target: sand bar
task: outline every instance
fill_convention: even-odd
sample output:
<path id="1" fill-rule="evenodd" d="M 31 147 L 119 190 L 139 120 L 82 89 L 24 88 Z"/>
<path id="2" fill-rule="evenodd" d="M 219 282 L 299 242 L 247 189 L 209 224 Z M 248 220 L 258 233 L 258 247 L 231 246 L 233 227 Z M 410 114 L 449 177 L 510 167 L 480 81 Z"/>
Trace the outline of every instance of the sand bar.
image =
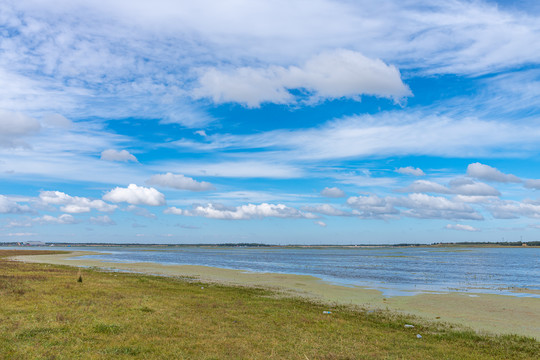
<path id="1" fill-rule="evenodd" d="M 426 293 L 410 296 L 397 296 L 386 299 L 380 291 L 356 286 L 349 287 L 329 283 L 312 276 L 269 273 L 259 273 L 192 265 L 165 265 L 154 263 L 116 263 L 85 259 L 72 259 L 79 256 L 99 254 L 91 251 L 77 251 L 66 254 L 18 256 L 13 259 L 21 261 L 87 267 L 93 267 L 157 275 L 189 277 L 204 282 L 214 282 L 233 285 L 266 287 L 285 295 L 301 296 L 329 303 L 362 306 L 371 309 L 384 309 L 411 314 L 433 321 L 441 321 L 464 325 L 477 331 L 504 334 L 511 333 L 533 337 L 540 340 L 540 298 L 520 297 L 486 294 L 458 293 L 432 294 Z M 526 288 L 519 291 L 527 292 Z"/>

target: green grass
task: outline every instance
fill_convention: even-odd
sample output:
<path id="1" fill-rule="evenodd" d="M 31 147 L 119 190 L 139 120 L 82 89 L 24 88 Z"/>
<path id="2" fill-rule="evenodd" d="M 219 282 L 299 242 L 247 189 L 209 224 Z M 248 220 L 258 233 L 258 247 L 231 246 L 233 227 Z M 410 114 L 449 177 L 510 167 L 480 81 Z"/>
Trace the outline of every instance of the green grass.
<path id="1" fill-rule="evenodd" d="M 280 297 L 268 290 L 195 283 L 188 280 L 83 269 L 81 273 L 83 281 L 78 283 L 79 269 L 52 265 L 16 263 L 0 257 L 0 359 L 307 359 L 533 359 L 540 355 L 540 343 L 530 338 L 515 336 L 486 336 L 449 325 L 424 323 L 420 320 L 383 311 L 368 311 L 364 309 L 318 304 L 299 299 Z M 0 250 L 0 256 L 17 255 Z M 405 323 L 415 325 L 413 329 L 403 327 Z M 329 309 L 332 314 L 322 314 Z"/>

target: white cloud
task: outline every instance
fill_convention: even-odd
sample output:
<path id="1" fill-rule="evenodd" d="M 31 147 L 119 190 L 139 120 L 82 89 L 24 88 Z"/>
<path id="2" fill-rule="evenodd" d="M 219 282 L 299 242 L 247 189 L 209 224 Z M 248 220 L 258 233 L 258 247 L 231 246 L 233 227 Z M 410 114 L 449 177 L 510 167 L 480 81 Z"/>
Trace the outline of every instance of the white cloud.
<path id="1" fill-rule="evenodd" d="M 282 161 L 300 160 L 346 159 L 355 157 L 421 155 L 450 157 L 491 156 L 495 150 L 500 154 L 514 155 L 522 153 L 527 154 L 533 149 L 537 149 L 540 142 L 540 128 L 535 121 L 522 120 L 519 124 L 510 122 L 487 120 L 471 117 L 429 114 L 428 110 L 418 111 L 385 111 L 374 115 L 350 116 L 328 122 L 318 127 L 307 129 L 285 130 L 276 130 L 246 135 L 211 135 L 203 142 L 190 141 L 185 144 L 177 143 L 178 146 L 186 146 L 190 149 L 204 151 L 250 149 L 264 149 L 270 151 L 273 158 Z"/>
<path id="2" fill-rule="evenodd" d="M 425 193 L 434 193 L 447 194 L 451 192 L 448 188 L 440 184 L 431 181 L 425 180 L 416 180 L 410 185 L 405 188 L 398 190 L 401 192 Z"/>
<path id="3" fill-rule="evenodd" d="M 49 215 L 45 215 L 39 218 L 35 218 L 34 221 L 37 222 L 44 224 L 73 224 L 77 223 L 77 220 L 71 215 L 67 214 L 63 214 L 57 217 L 56 217 Z"/>
<path id="4" fill-rule="evenodd" d="M 35 236 L 39 234 L 35 233 L 23 232 L 19 232 L 17 233 L 11 233 L 5 234 L 9 237 L 20 237 Z"/>
<path id="5" fill-rule="evenodd" d="M 327 224 L 325 222 L 321 221 L 315 221 L 315 224 L 319 225 L 321 227 L 327 227 Z"/>
<path id="6" fill-rule="evenodd" d="M 524 185 L 526 188 L 540 190 L 540 179 L 530 179 L 525 181 L 525 185 Z"/>
<path id="7" fill-rule="evenodd" d="M 40 123 L 35 119 L 19 112 L 13 112 L 2 110 L 0 108 L 0 147 L 29 147 L 21 138 L 38 133 L 40 131 L 41 127 Z"/>
<path id="8" fill-rule="evenodd" d="M 326 197 L 333 198 L 341 198 L 346 196 L 345 192 L 342 190 L 336 187 L 332 187 L 332 188 L 327 187 L 321 191 L 321 195 Z"/>
<path id="9" fill-rule="evenodd" d="M 419 168 L 415 168 L 411 166 L 407 166 L 409 167 L 402 167 L 395 170 L 398 173 L 406 175 L 419 176 L 424 176 L 425 174 L 423 170 Z"/>
<path id="10" fill-rule="evenodd" d="M 468 176 L 483 180 L 490 181 L 508 183 L 519 183 L 523 181 L 514 175 L 510 174 L 506 174 L 493 167 L 476 162 L 468 165 L 467 172 Z"/>
<path id="11" fill-rule="evenodd" d="M 303 212 L 304 211 L 317 213 L 330 216 L 349 216 L 353 215 L 351 213 L 340 210 L 329 204 L 321 204 L 317 205 L 311 205 L 302 207 Z"/>
<path id="12" fill-rule="evenodd" d="M 446 229 L 463 231 L 476 232 L 480 231 L 480 230 L 474 227 L 469 225 L 457 224 L 449 224 L 445 226 Z"/>
<path id="13" fill-rule="evenodd" d="M 205 205 L 194 205 L 192 209 L 188 210 L 179 209 L 175 207 L 171 207 L 165 210 L 163 213 L 187 216 L 198 216 L 215 219 L 232 220 L 245 220 L 257 218 L 273 217 L 282 218 L 305 218 L 312 219 L 318 217 L 309 213 L 305 213 L 282 204 L 273 204 L 263 203 L 258 205 L 252 204 L 243 205 L 235 207 L 227 207 L 220 204 L 210 204 Z"/>
<path id="14" fill-rule="evenodd" d="M 230 202 L 255 202 L 259 203 L 268 202 L 274 202 L 278 200 L 285 201 L 297 201 L 299 198 L 306 197 L 306 195 L 299 194 L 295 194 L 281 193 L 274 191 L 256 191 L 240 190 L 238 191 L 231 191 L 215 193 L 210 194 L 207 196 L 215 199 L 219 199 L 220 201 L 227 200 Z"/>
<path id="15" fill-rule="evenodd" d="M 453 200 L 459 202 L 471 203 L 482 204 L 487 204 L 498 201 L 500 199 L 496 196 L 489 196 L 461 195 L 457 195 L 453 197 Z"/>
<path id="16" fill-rule="evenodd" d="M 371 194 L 367 196 L 354 196 L 347 199 L 347 204 L 355 209 L 354 214 L 362 218 L 378 218 L 382 219 L 396 216 L 401 212 L 393 206 L 388 200 L 387 198 L 382 198 L 376 195 Z"/>
<path id="17" fill-rule="evenodd" d="M 0 75 L 0 107 L 23 112 L 27 109 L 61 111 L 65 116 L 76 115 L 85 118 L 105 112 L 112 118 L 155 115 L 161 119 L 175 114 L 178 102 L 185 102 L 185 84 L 193 80 L 194 68 L 202 64 L 221 68 L 222 64 L 230 64 L 231 68 L 270 69 L 269 63 L 288 72 L 291 79 L 306 86 L 320 88 L 325 97 L 357 91 L 354 84 L 344 88 L 334 86 L 332 80 L 321 80 L 316 76 L 331 63 L 339 63 L 335 56 L 321 60 L 313 54 L 332 54 L 333 49 L 346 49 L 354 54 L 361 52 L 369 58 L 379 58 L 403 68 L 427 72 L 475 75 L 505 70 L 513 66 L 537 64 L 540 50 L 538 16 L 524 11 L 509 11 L 501 6 L 478 1 L 457 1 L 430 3 L 381 0 L 374 6 L 370 1 L 290 0 L 261 0 L 256 5 L 243 1 L 194 1 L 156 0 L 150 4 L 146 1 L 105 1 L 79 2 L 57 0 L 53 3 L 33 0 L 2 1 L 2 25 L 10 35 L 2 41 L 2 57 L 0 66 L 14 76 Z M 290 64 L 306 64 L 296 68 Z M 345 80 L 356 78 L 354 73 Z"/>
<path id="18" fill-rule="evenodd" d="M 193 91 L 194 98 L 209 97 L 216 103 L 237 102 L 249 107 L 257 107 L 266 102 L 281 104 L 291 104 L 298 100 L 289 90 L 294 89 L 301 89 L 307 93 L 311 101 L 327 99 L 350 98 L 357 99 L 361 94 L 392 98 L 396 101 L 412 94 L 409 89 L 401 80 L 400 74 L 396 67 L 388 65 L 378 59 L 371 59 L 357 52 L 346 50 L 334 50 L 336 51 L 322 53 L 310 59 L 301 67 L 291 66 L 286 68 L 279 66 L 271 66 L 264 68 L 242 67 L 227 71 L 211 68 L 204 71 L 199 79 L 200 86 Z"/>
<path id="19" fill-rule="evenodd" d="M 126 188 L 117 187 L 110 191 L 103 196 L 104 200 L 117 203 L 120 202 L 126 202 L 133 205 L 138 205 L 142 204 L 152 206 L 160 206 L 165 205 L 165 196 L 154 188 L 139 187 L 135 184 L 131 184 Z"/>
<path id="20" fill-rule="evenodd" d="M 466 196 L 497 196 L 501 195 L 498 190 L 484 183 L 476 182 L 466 178 L 455 178 L 450 181 L 448 187 L 428 180 L 417 180 L 405 188 L 397 190 L 401 192 L 422 193 L 428 193 L 451 194 Z"/>
<path id="21" fill-rule="evenodd" d="M 453 194 L 463 195 L 468 196 L 498 196 L 502 194 L 496 189 L 484 183 L 475 182 L 469 179 L 463 178 L 457 178 L 450 181 L 449 184 L 450 189 Z"/>
<path id="22" fill-rule="evenodd" d="M 490 204 L 485 208 L 491 213 L 494 218 L 499 219 L 514 219 L 518 218 L 522 216 L 536 219 L 540 218 L 540 203 L 528 200 L 521 202 L 514 201 L 510 200 L 506 200 Z"/>
<path id="23" fill-rule="evenodd" d="M 42 119 L 43 123 L 47 126 L 58 128 L 70 129 L 74 126 L 73 122 L 60 114 L 54 113 L 49 113 L 51 114 L 46 114 Z"/>
<path id="24" fill-rule="evenodd" d="M 153 175 L 146 183 L 150 185 L 154 185 L 159 186 L 177 189 L 195 191 L 206 191 L 215 189 L 211 183 L 203 181 L 201 182 L 197 181 L 192 178 L 179 174 L 175 174 L 168 172 L 170 173 L 163 174 Z"/>
<path id="25" fill-rule="evenodd" d="M 104 160 L 111 161 L 130 162 L 128 161 L 134 162 L 138 162 L 137 158 L 126 150 L 122 150 L 120 151 L 112 149 L 110 149 L 102 151 L 101 155 L 101 159 Z"/>
<path id="26" fill-rule="evenodd" d="M 116 225 L 116 222 L 112 220 L 109 216 L 105 215 L 101 216 L 92 217 L 90 218 L 90 222 L 93 224 L 105 226 L 114 225 Z"/>
<path id="27" fill-rule="evenodd" d="M 8 228 L 15 228 L 28 227 L 32 227 L 32 223 L 30 220 L 26 219 L 22 221 L 16 220 L 11 220 L 3 227 Z"/>
<path id="28" fill-rule="evenodd" d="M 357 214 L 360 218 L 377 218 L 384 219 L 397 216 L 401 214 L 405 216 L 426 219 L 442 219 L 455 220 L 460 219 L 479 220 L 483 220 L 483 216 L 470 206 L 464 203 L 453 201 L 444 197 L 431 196 L 426 194 L 415 193 L 410 194 L 406 197 L 381 197 L 374 195 L 351 197 L 347 200 L 347 204 L 354 209 L 353 213 Z"/>
<path id="29" fill-rule="evenodd" d="M 16 202 L 11 200 L 7 197 L 3 195 L 0 195 L 0 214 L 12 214 L 29 213 L 33 212 L 31 208 L 29 206 L 25 205 L 21 205 Z"/>
<path id="30" fill-rule="evenodd" d="M 407 208 L 401 212 L 403 215 L 413 217 L 425 219 L 443 219 L 456 220 L 460 219 L 479 220 L 483 220 L 483 216 L 470 206 L 464 203 L 452 201 L 444 197 L 431 196 L 426 194 L 410 194 L 405 198 L 394 199 L 393 202 L 396 206 Z"/>
<path id="31" fill-rule="evenodd" d="M 61 205 L 60 210 L 67 213 L 84 213 L 92 211 L 94 209 L 103 212 L 109 212 L 114 211 L 117 207 L 117 205 L 112 205 L 100 200 L 91 200 L 87 198 L 74 196 L 74 197 L 59 191 L 41 191 L 39 197 L 44 204 Z"/>
<path id="32" fill-rule="evenodd" d="M 160 168 L 167 168 L 165 169 L 176 168 L 181 169 L 183 173 L 198 176 L 214 177 L 237 178 L 265 178 L 278 179 L 297 178 L 303 176 L 302 170 L 296 166 L 280 162 L 272 162 L 261 160 L 239 160 L 235 161 L 228 161 L 208 162 L 196 163 L 188 162 L 184 163 L 174 162 L 161 164 Z"/>

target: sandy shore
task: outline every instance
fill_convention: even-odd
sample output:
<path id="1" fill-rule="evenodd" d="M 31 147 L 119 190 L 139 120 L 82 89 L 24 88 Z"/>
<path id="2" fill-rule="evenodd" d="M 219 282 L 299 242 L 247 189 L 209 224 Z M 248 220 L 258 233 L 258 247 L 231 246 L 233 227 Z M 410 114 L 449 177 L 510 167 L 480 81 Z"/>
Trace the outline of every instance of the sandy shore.
<path id="1" fill-rule="evenodd" d="M 459 293 L 433 294 L 422 294 L 411 296 L 398 296 L 386 298 L 379 291 L 355 286 L 349 287 L 332 284 L 311 276 L 268 273 L 254 273 L 242 271 L 201 266 L 181 265 L 164 265 L 153 263 L 112 263 L 95 260 L 79 259 L 67 260 L 74 257 L 98 253 L 78 251 L 68 254 L 20 256 L 14 258 L 20 261 L 64 265 L 102 268 L 158 275 L 190 277 L 205 282 L 216 282 L 235 285 L 268 287 L 286 295 L 302 296 L 330 303 L 358 305 L 372 309 L 386 309 L 416 315 L 428 320 L 449 322 L 468 326 L 480 332 L 489 332 L 501 334 L 513 333 L 533 337 L 540 340 L 540 299 L 536 298 L 483 294 Z M 529 292 L 523 289 L 516 289 L 516 292 Z"/>

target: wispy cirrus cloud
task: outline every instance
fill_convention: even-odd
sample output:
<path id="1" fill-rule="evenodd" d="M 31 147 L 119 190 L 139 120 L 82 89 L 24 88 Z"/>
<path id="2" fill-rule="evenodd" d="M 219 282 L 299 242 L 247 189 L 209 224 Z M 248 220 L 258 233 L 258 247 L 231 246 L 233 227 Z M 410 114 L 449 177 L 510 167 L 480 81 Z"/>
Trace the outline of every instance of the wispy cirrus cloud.
<path id="1" fill-rule="evenodd" d="M 317 58 L 317 54 L 331 53 L 337 49 L 360 53 L 371 59 L 379 58 L 400 68 L 415 68 L 428 73 L 476 75 L 503 70 L 515 66 L 538 63 L 540 25 L 534 15 L 480 2 L 456 1 L 426 5 L 421 1 L 382 1 L 375 7 L 366 2 L 311 1 L 307 7 L 304 1 L 261 1 L 254 7 L 242 2 L 197 2 L 162 0 L 149 4 L 143 1 L 96 1 L 86 3 L 57 0 L 47 3 L 32 0 L 6 1 L 1 6 L 3 27 L 11 34 L 0 43 L 4 55 L 0 68 L 21 79 L 8 82 L 2 88 L 10 95 L 7 110 L 61 109 L 68 115 L 127 117 L 135 114 L 170 119 L 183 108 L 197 108 L 186 99 L 199 79 L 205 84 L 206 94 L 224 100 L 220 86 L 209 86 L 209 72 L 203 72 L 198 80 L 191 70 L 203 66 L 212 69 L 226 63 L 231 65 L 233 74 L 245 69 L 267 69 L 258 75 L 265 83 L 277 78 L 281 86 L 267 86 L 273 100 L 287 101 L 286 91 L 275 90 L 298 87 L 315 89 L 322 97 L 348 96 L 359 91 L 326 86 L 314 75 L 328 60 Z M 289 76 L 268 76 L 268 69 L 283 69 Z M 237 99 L 254 104 L 271 97 L 262 95 L 252 101 L 243 96 Z M 185 125 L 196 126 L 198 116 L 186 116 Z M 403 95 L 403 87 L 396 92 L 382 91 L 383 96 Z M 12 84 L 27 84 L 22 91 Z M 338 86 L 355 78 L 354 73 Z M 217 69 L 213 76 L 226 74 Z M 170 121 L 184 123 L 181 117 Z M 371 93 L 381 94 L 379 87 Z M 202 116 L 201 124 L 208 123 Z"/>
<path id="2" fill-rule="evenodd" d="M 535 122 L 515 124 L 498 121 L 489 121 L 476 118 L 455 119 L 445 116 L 428 115 L 417 111 L 393 111 L 380 113 L 376 115 L 350 116 L 328 122 L 316 128 L 292 130 L 275 130 L 253 135 L 210 135 L 205 142 L 190 141 L 189 143 L 177 142 L 170 145 L 205 151 L 255 149 L 267 149 L 273 158 L 307 160 L 344 159 L 361 156 L 374 157 L 405 155 L 423 155 L 453 157 L 468 157 L 472 152 L 480 156 L 490 156 L 495 149 L 499 155 L 515 156 L 521 151 L 525 152 L 537 147 L 540 140 L 540 126 Z"/>

